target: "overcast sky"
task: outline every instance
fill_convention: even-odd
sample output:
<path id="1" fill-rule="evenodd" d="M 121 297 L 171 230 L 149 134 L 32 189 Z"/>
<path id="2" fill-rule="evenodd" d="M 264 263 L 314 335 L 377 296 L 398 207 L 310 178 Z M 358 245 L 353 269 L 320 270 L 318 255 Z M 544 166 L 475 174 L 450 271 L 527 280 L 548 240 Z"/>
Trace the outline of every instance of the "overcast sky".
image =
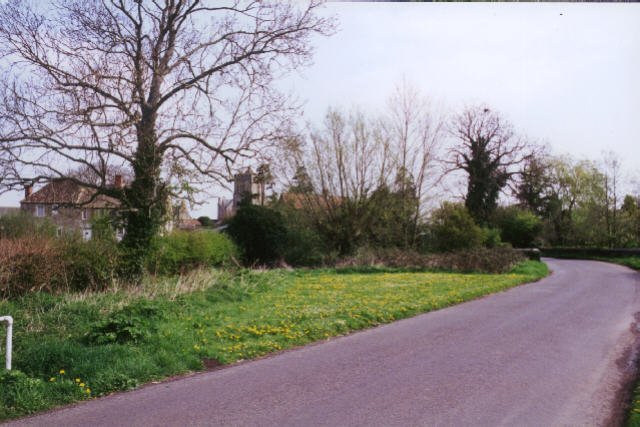
<path id="1" fill-rule="evenodd" d="M 313 66 L 287 79 L 284 86 L 292 88 L 306 101 L 305 120 L 319 122 L 329 106 L 345 107 L 360 106 L 374 110 L 381 109 L 394 86 L 404 77 L 425 94 L 442 103 L 449 112 L 459 111 L 465 105 L 484 103 L 499 111 L 512 122 L 517 130 L 535 140 L 548 142 L 555 154 L 569 153 L 577 158 L 599 159 L 603 150 L 611 149 L 619 154 L 628 173 L 635 174 L 640 168 L 640 4 L 530 3 L 336 3 L 327 3 L 323 13 L 335 14 L 339 18 L 340 32 L 329 38 L 317 39 Z M 0 205 L 18 205 L 21 196 L 0 196 Z M 208 206 L 194 213 L 215 217 L 215 207 Z"/>
<path id="2" fill-rule="evenodd" d="M 296 89 L 307 101 L 307 118 L 320 119 L 328 105 L 347 106 L 352 105 L 383 106 L 394 85 L 405 77 L 426 94 L 443 102 L 449 110 L 455 111 L 466 105 L 483 102 L 502 112 L 522 132 L 536 139 L 547 140 L 558 153 L 569 152 L 577 156 L 596 158 L 609 147 L 617 151 L 629 161 L 628 167 L 637 167 L 640 152 L 640 4 L 482 3 L 328 3 L 326 9 L 339 15 L 342 30 L 332 38 L 319 40 L 314 66 L 306 72 L 306 79 L 296 79 Z"/>

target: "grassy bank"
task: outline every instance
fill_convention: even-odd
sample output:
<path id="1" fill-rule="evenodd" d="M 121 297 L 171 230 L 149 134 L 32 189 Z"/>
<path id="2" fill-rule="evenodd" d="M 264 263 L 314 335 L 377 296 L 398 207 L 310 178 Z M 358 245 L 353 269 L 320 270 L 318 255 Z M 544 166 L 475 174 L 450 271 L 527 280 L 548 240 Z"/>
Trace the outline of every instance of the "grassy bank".
<path id="1" fill-rule="evenodd" d="M 76 401 L 134 388 L 143 383 L 221 363 L 225 364 L 256 357 L 452 305 L 540 278 L 549 273 L 543 263 L 527 261 L 506 274 L 471 274 L 415 272 L 396 270 L 339 270 L 242 272 L 234 275 L 217 271 L 201 272 L 188 277 L 154 281 L 136 289 L 114 289 L 109 292 L 65 295 L 32 294 L 17 300 L 0 302 L 0 313 L 12 315 L 16 321 L 14 341 L 14 372 L 0 374 L 0 419 L 11 418 Z"/>

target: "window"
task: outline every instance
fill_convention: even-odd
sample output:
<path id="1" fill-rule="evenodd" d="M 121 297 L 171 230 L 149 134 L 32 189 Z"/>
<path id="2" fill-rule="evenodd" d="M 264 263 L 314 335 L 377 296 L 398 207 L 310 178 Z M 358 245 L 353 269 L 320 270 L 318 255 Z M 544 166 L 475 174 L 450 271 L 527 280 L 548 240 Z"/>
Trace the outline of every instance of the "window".
<path id="1" fill-rule="evenodd" d="M 57 230 L 57 236 L 60 237 L 62 236 L 62 229 L 63 231 L 62 227 L 58 227 Z"/>
<path id="2" fill-rule="evenodd" d="M 51 214 L 53 215 L 57 215 L 58 213 L 58 206 L 59 205 L 55 204 L 52 206 L 52 210 Z"/>
<path id="3" fill-rule="evenodd" d="M 42 205 L 37 205 L 37 217 L 44 217 L 45 215 L 45 207 Z"/>
<path id="4" fill-rule="evenodd" d="M 87 220 L 87 209 L 83 209 L 82 212 L 82 220 Z"/>
<path id="5" fill-rule="evenodd" d="M 87 241 L 91 239 L 92 235 L 92 230 L 90 229 L 84 229 L 83 232 L 83 237 L 85 241 Z"/>

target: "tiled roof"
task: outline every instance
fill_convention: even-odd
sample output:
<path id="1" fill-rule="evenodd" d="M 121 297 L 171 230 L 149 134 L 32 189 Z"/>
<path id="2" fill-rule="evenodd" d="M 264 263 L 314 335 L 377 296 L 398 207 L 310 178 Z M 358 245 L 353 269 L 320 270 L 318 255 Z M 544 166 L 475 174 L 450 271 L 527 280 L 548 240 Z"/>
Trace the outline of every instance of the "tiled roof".
<path id="1" fill-rule="evenodd" d="M 181 227 L 197 227 L 201 226 L 201 222 L 195 219 L 188 219 L 186 220 L 181 220 L 178 222 L 178 226 Z"/>
<path id="2" fill-rule="evenodd" d="M 296 209 L 303 209 L 311 207 L 315 209 L 320 208 L 326 209 L 328 204 L 339 205 L 342 203 L 342 198 L 336 196 L 330 197 L 325 197 L 318 195 L 311 195 L 295 193 L 283 193 L 281 196 L 282 201 Z"/>
<path id="3" fill-rule="evenodd" d="M 120 206 L 120 201 L 114 198 L 104 195 L 99 195 L 89 202 L 97 190 L 82 186 L 70 180 L 60 180 L 51 182 L 24 199 L 21 203 L 44 204 L 81 205 L 92 208 L 112 208 Z"/>

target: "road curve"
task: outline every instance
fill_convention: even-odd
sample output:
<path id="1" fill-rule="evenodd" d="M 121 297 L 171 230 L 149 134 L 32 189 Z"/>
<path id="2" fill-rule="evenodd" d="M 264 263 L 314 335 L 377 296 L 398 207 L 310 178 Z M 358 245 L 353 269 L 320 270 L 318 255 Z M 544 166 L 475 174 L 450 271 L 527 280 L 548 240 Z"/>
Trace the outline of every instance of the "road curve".
<path id="1" fill-rule="evenodd" d="M 553 273 L 549 278 L 463 304 L 274 356 L 102 398 L 17 421 L 17 425 L 112 426 L 116 425 L 315 426 L 507 426 L 614 425 L 620 422 L 616 396 L 630 375 L 636 340 L 635 316 L 640 303 L 640 274 L 624 267 L 599 262 L 546 260 Z"/>

